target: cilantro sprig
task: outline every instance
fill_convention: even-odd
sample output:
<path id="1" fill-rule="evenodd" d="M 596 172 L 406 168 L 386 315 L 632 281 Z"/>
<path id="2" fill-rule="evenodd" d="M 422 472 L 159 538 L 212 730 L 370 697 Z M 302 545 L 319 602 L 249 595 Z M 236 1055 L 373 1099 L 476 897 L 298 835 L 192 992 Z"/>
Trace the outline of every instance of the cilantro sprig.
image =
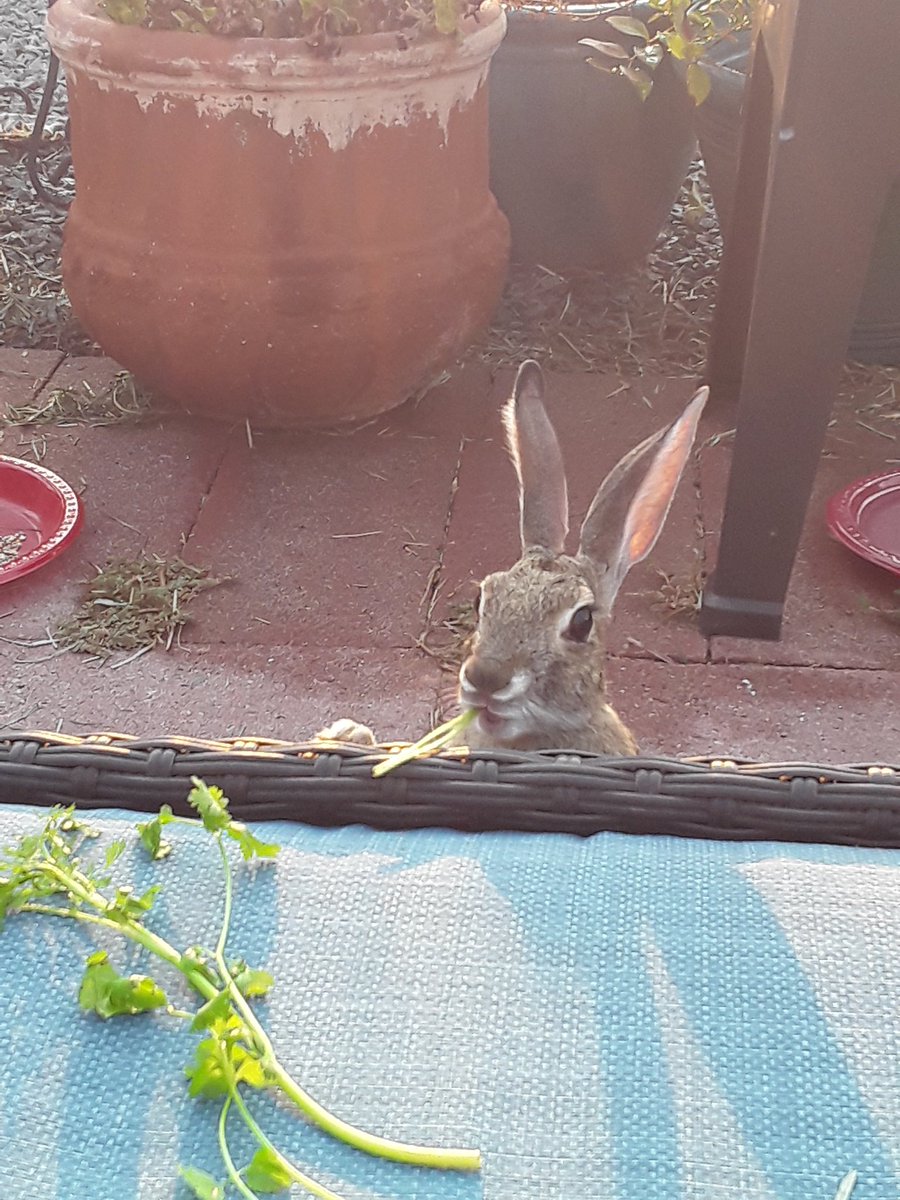
<path id="1" fill-rule="evenodd" d="M 435 728 L 414 743 L 399 749 L 373 767 L 372 774 L 375 778 L 381 777 L 402 765 L 437 754 L 444 748 L 458 744 L 456 740 L 478 715 L 478 709 L 467 709 L 460 714 Z"/>
<path id="2" fill-rule="evenodd" d="M 342 1200 L 335 1192 L 310 1177 L 272 1142 L 253 1115 L 246 1097 L 254 1091 L 271 1090 L 282 1094 L 309 1119 L 333 1137 L 371 1155 L 402 1163 L 454 1170 L 480 1170 L 478 1150 L 435 1148 L 400 1142 L 359 1129 L 324 1108 L 285 1070 L 250 1000 L 264 997 L 275 982 L 269 973 L 227 955 L 234 896 L 234 875 L 227 844 L 234 842 L 245 860 L 275 858 L 280 847 L 260 840 L 244 824 L 231 818 L 223 791 L 194 778 L 189 801 L 217 849 L 223 877 L 223 916 L 214 948 L 191 946 L 182 951 L 153 931 L 147 923 L 161 888 L 157 884 L 138 896 L 132 887 L 114 884 L 112 871 L 127 846 L 123 839 L 111 843 L 102 856 L 83 853 L 98 834 L 77 816 L 74 807 L 51 809 L 41 829 L 0 853 L 0 931 L 7 918 L 24 913 L 68 919 L 118 933 L 181 974 L 202 1002 L 195 1011 L 181 1011 L 170 1002 L 162 985 L 146 974 L 120 975 L 104 950 L 88 955 L 78 994 L 80 1007 L 104 1019 L 159 1011 L 186 1022 L 200 1038 L 185 1072 L 191 1097 L 219 1102 L 218 1142 L 225 1174 L 223 1180 L 191 1164 L 179 1167 L 180 1176 L 197 1200 L 224 1200 L 228 1184 L 248 1200 L 286 1189 L 296 1183 L 321 1200 Z M 173 851 L 164 831 L 176 824 L 198 825 L 197 820 L 178 817 L 165 805 L 154 819 L 137 825 L 138 840 L 152 860 L 161 861 Z M 228 1124 L 234 1110 L 258 1145 L 250 1162 L 239 1168 L 229 1149 Z"/>

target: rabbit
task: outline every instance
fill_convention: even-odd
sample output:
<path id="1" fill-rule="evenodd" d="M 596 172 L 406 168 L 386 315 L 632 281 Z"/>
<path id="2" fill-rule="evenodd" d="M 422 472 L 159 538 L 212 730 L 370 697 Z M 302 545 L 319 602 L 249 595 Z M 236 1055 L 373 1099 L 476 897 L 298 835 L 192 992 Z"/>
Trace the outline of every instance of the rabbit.
<path id="1" fill-rule="evenodd" d="M 638 753 L 636 740 L 605 697 L 605 630 L 616 596 L 628 570 L 648 555 L 657 541 L 692 448 L 709 388 L 700 387 L 680 418 L 635 447 L 612 469 L 596 493 L 581 528 L 579 551 L 572 557 L 563 552 L 568 531 L 567 486 L 559 444 L 543 404 L 543 374 L 538 363 L 528 359 L 519 367 L 512 395 L 502 412 L 508 447 L 518 479 L 522 555 L 510 569 L 489 574 L 481 583 L 476 608 L 477 621 L 469 652 L 459 671 L 458 699 L 461 709 L 477 713 L 464 735 L 470 748 L 527 750 L 565 748 L 610 755 L 632 756 Z M 344 718 L 319 732 L 315 738 L 374 745 L 371 729 Z"/>
<path id="2" fill-rule="evenodd" d="M 595 495 L 581 528 L 579 549 L 573 557 L 564 552 L 568 528 L 567 486 L 559 444 L 543 405 L 543 374 L 537 362 L 528 359 L 519 368 L 512 396 L 502 411 L 508 446 L 518 479 L 522 555 L 510 569 L 490 574 L 482 581 L 476 606 L 477 623 L 469 653 L 459 672 L 459 705 L 478 714 L 465 732 L 469 747 L 525 750 L 567 748 L 610 755 L 636 755 L 636 740 L 605 697 L 605 627 L 626 572 L 652 550 L 665 521 L 678 483 L 689 458 L 709 388 L 700 387 L 680 418 L 633 448 L 610 472 Z"/>

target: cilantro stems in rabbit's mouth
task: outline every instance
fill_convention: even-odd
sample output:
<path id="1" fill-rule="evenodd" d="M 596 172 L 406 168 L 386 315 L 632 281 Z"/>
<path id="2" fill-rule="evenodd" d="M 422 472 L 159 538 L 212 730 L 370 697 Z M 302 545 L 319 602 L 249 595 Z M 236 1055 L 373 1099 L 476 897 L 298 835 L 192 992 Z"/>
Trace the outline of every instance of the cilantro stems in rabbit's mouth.
<path id="1" fill-rule="evenodd" d="M 521 731 L 521 718 L 519 714 L 505 712 L 495 707 L 489 702 L 485 703 L 467 702 L 467 711 L 473 713 L 473 725 L 484 735 L 494 739 L 502 738 L 506 739 Z"/>

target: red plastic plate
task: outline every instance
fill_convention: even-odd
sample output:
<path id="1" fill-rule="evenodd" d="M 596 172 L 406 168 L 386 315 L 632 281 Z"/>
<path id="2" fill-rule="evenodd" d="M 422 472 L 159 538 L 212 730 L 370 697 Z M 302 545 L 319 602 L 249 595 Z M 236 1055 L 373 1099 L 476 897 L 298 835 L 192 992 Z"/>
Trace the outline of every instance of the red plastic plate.
<path id="1" fill-rule="evenodd" d="M 863 558 L 900 576 L 900 471 L 871 476 L 855 481 L 831 498 L 828 504 L 826 518 L 829 529 L 835 538 Z"/>
<path id="2" fill-rule="evenodd" d="M 61 553 L 78 532 L 82 523 L 82 508 L 78 497 L 66 482 L 41 465 L 0 454 L 0 584 L 19 578 L 41 567 Z"/>

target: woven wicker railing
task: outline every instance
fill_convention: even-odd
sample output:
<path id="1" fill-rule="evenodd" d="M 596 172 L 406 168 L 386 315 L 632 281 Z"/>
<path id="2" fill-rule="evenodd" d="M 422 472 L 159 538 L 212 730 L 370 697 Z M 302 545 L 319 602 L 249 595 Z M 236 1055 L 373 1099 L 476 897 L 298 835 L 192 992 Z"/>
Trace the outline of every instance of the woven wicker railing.
<path id="1" fill-rule="evenodd" d="M 442 827 L 476 831 L 500 829 L 590 834 L 606 830 L 739 840 L 762 839 L 900 847 L 900 767 L 884 765 L 825 766 L 796 763 L 763 764 L 723 759 L 610 758 L 572 753 L 453 752 L 403 766 L 381 778 L 372 778 L 372 767 L 386 756 L 387 745 L 370 750 L 336 743 L 291 743 L 245 738 L 218 742 L 183 738 L 138 739 L 112 733 L 77 737 L 34 731 L 0 736 L 0 802 L 41 805 L 74 804 L 81 808 L 115 807 L 147 812 L 165 803 L 184 814 L 192 775 L 221 786 L 241 819 L 291 819 L 324 826 L 362 824 L 383 829 Z"/>

